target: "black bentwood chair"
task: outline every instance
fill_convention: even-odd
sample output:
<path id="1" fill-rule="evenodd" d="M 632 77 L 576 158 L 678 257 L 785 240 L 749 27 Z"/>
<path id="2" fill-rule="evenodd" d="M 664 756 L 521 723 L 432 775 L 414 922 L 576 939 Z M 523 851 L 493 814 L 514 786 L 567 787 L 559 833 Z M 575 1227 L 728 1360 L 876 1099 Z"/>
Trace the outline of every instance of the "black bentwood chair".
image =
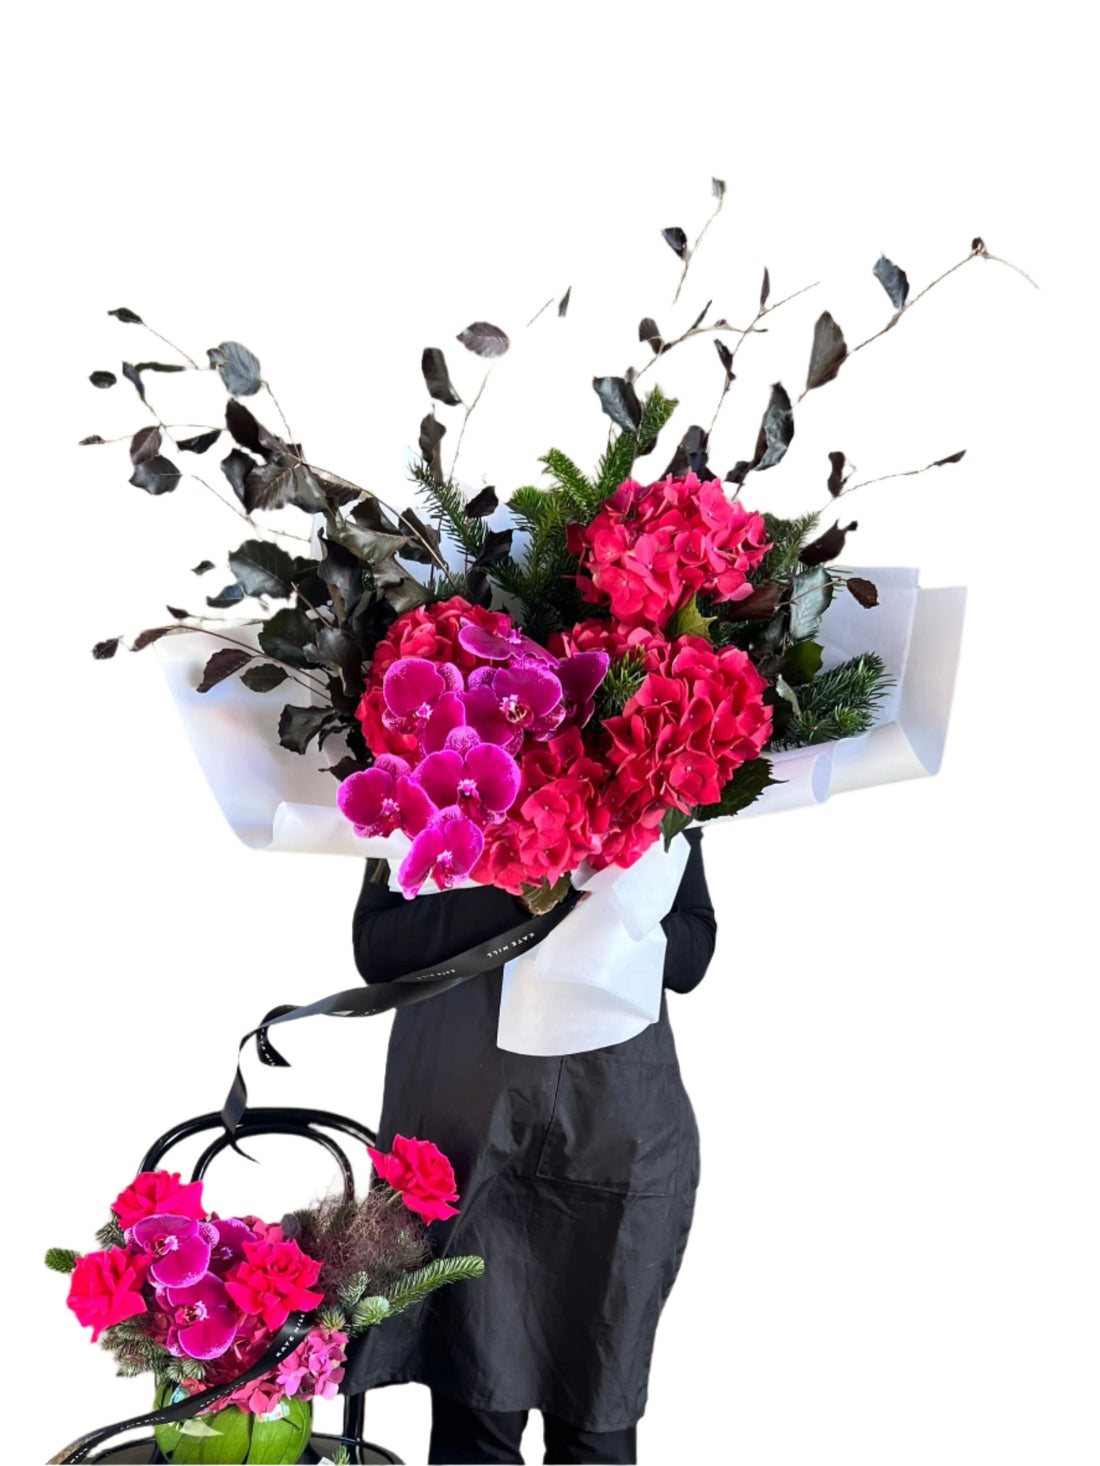
<path id="1" fill-rule="evenodd" d="M 365 1145 L 377 1142 L 375 1133 L 357 1122 L 329 1112 L 297 1108 L 270 1107 L 247 1110 L 236 1131 L 236 1139 L 243 1144 L 251 1138 L 273 1134 L 298 1136 L 322 1146 L 336 1161 L 342 1177 L 345 1196 L 351 1201 L 356 1193 L 353 1167 L 342 1147 L 325 1130 L 339 1132 Z M 345 1396 L 342 1434 L 315 1433 L 300 1461 L 314 1464 L 332 1456 L 334 1448 L 343 1445 L 355 1466 L 368 1466 L 372 1463 L 394 1463 L 399 1466 L 402 1459 L 385 1448 L 363 1441 L 364 1401 L 362 1393 Z M 219 1113 L 213 1112 L 179 1124 L 157 1140 L 142 1160 L 138 1171 L 157 1170 L 172 1147 L 208 1129 L 219 1132 L 198 1158 L 191 1175 L 192 1180 L 204 1179 L 212 1161 L 232 1143 Z M 163 1463 L 167 1459 L 160 1453 L 154 1436 L 149 1435 L 89 1455 L 80 1450 L 79 1441 L 54 1460 L 124 1463 Z"/>

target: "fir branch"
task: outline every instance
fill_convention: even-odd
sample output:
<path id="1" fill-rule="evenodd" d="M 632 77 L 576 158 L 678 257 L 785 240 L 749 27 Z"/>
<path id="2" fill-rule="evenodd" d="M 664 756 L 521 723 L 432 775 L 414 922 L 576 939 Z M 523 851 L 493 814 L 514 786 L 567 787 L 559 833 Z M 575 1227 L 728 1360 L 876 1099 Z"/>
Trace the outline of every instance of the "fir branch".
<path id="1" fill-rule="evenodd" d="M 422 494 L 439 516 L 439 525 L 471 560 L 475 560 L 484 546 L 485 532 L 484 520 L 467 517 L 465 510 L 465 501 L 459 488 L 451 478 L 440 484 L 425 463 L 418 461 L 411 468 L 411 477 L 416 481 Z"/>
<path id="2" fill-rule="evenodd" d="M 107 1249 L 113 1246 L 125 1246 L 125 1239 L 123 1231 L 116 1217 L 112 1216 L 110 1220 L 96 1232 L 96 1239 L 102 1248 Z"/>
<path id="3" fill-rule="evenodd" d="M 378 1295 L 362 1299 L 353 1310 L 349 1322 L 349 1332 L 354 1335 L 381 1322 L 390 1316 L 391 1309 L 389 1301 L 385 1296 Z"/>
<path id="4" fill-rule="evenodd" d="M 388 1316 L 392 1316 L 420 1302 L 438 1288 L 457 1282 L 482 1276 L 484 1272 L 484 1260 L 476 1255 L 452 1258 L 437 1258 L 427 1265 L 405 1276 L 390 1289 L 387 1295 L 389 1306 Z"/>
<path id="5" fill-rule="evenodd" d="M 779 579 L 796 571 L 799 563 L 799 552 L 817 526 L 820 512 L 807 513 L 790 519 L 783 519 L 766 512 L 763 515 L 768 540 L 772 541 L 772 549 L 768 551 L 760 565 L 751 577 L 755 584 L 764 584 Z"/>
<path id="6" fill-rule="evenodd" d="M 679 399 L 666 397 L 659 387 L 655 385 L 643 400 L 642 413 L 637 436 L 638 450 L 643 455 L 648 452 L 667 423 L 678 405 Z"/>
<path id="7" fill-rule="evenodd" d="M 797 687 L 797 709 L 779 736 L 768 743 L 769 751 L 779 751 L 828 742 L 861 734 L 872 727 L 883 699 L 895 683 L 895 679 L 887 674 L 883 661 L 877 654 L 866 651 Z"/>
<path id="8" fill-rule="evenodd" d="M 609 445 L 599 462 L 597 472 L 597 492 L 600 500 L 608 497 L 626 480 L 630 478 L 637 451 L 637 439 L 633 433 L 620 432 Z"/>
<path id="9" fill-rule="evenodd" d="M 363 1296 L 370 1282 L 369 1273 L 362 1271 L 353 1276 L 338 1292 L 338 1301 L 342 1309 L 347 1310 L 353 1309 Z"/>
<path id="10" fill-rule="evenodd" d="M 206 1372 L 205 1367 L 201 1361 L 194 1359 L 180 1357 L 170 1359 L 157 1372 L 161 1379 L 177 1384 L 189 1379 L 198 1380 L 204 1379 Z"/>
<path id="11" fill-rule="evenodd" d="M 655 445 L 657 438 L 678 405 L 678 399 L 667 398 L 656 384 L 642 402 L 642 411 L 637 433 L 620 432 L 610 445 L 600 460 L 597 473 L 597 501 L 589 518 L 593 515 L 600 502 L 614 492 L 622 482 L 631 476 L 635 459 L 650 452 Z"/>
<path id="12" fill-rule="evenodd" d="M 76 1265 L 78 1254 L 71 1249 L 57 1248 L 50 1248 L 46 1251 L 44 1260 L 47 1267 L 62 1274 L 68 1274 L 72 1272 Z"/>
<path id="13" fill-rule="evenodd" d="M 552 447 L 542 459 L 555 481 L 557 491 L 566 502 L 573 518 L 585 524 L 594 512 L 600 497 L 598 489 L 567 455 Z"/>
<path id="14" fill-rule="evenodd" d="M 638 691 L 647 674 L 638 653 L 630 653 L 610 663 L 606 676 L 596 690 L 596 719 L 602 723 L 612 716 L 620 715 L 629 699 Z"/>

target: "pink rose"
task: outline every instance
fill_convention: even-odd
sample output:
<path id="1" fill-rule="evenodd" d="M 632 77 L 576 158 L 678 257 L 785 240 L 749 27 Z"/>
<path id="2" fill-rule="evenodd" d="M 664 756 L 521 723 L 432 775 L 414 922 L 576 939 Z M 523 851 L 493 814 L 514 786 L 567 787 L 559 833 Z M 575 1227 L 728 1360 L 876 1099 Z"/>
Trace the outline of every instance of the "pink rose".
<path id="1" fill-rule="evenodd" d="M 432 1142 L 395 1135 L 392 1152 L 386 1153 L 366 1147 L 378 1176 L 400 1194 L 405 1205 L 428 1221 L 441 1220 L 458 1214 L 458 1209 L 450 1204 L 458 1198 L 454 1173 L 449 1161 Z"/>
<path id="2" fill-rule="evenodd" d="M 156 1172 L 143 1172 L 116 1198 L 111 1208 L 124 1231 L 146 1217 L 161 1214 L 169 1214 L 200 1220 L 207 1216 L 202 1204 L 202 1181 L 181 1184 L 180 1174 L 161 1170 Z"/>
<path id="3" fill-rule="evenodd" d="M 117 1247 L 79 1257 L 73 1272 L 67 1302 L 82 1326 L 92 1326 L 92 1342 L 96 1341 L 104 1329 L 147 1311 L 147 1305 L 142 1293 L 149 1259 Z"/>
<path id="4" fill-rule="evenodd" d="M 323 1301 L 323 1293 L 310 1290 L 320 1272 L 322 1263 L 304 1254 L 295 1241 L 258 1239 L 243 1242 L 244 1258 L 231 1269 L 225 1280 L 226 1290 L 243 1313 L 260 1315 L 267 1328 L 278 1330 L 292 1311 L 313 1309 Z"/>

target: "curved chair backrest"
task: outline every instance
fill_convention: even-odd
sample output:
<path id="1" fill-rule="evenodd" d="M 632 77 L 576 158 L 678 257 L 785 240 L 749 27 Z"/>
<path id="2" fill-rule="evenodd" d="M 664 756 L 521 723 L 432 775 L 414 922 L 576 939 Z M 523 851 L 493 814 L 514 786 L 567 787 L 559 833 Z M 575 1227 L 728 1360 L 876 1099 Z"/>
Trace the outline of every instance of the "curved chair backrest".
<path id="1" fill-rule="evenodd" d="M 248 1110 L 237 1129 L 235 1139 L 243 1143 L 253 1137 L 269 1134 L 299 1136 L 323 1147 L 339 1165 L 346 1198 L 352 1201 L 355 1191 L 354 1171 L 345 1151 L 325 1130 L 336 1131 L 371 1146 L 377 1141 L 375 1132 L 353 1120 L 330 1112 L 297 1108 L 272 1107 Z M 212 1112 L 179 1124 L 163 1134 L 147 1152 L 140 1165 L 141 1172 L 157 1169 L 169 1151 L 184 1140 L 208 1130 L 219 1132 L 201 1154 L 192 1171 L 192 1180 L 203 1179 L 212 1161 L 234 1142 L 225 1130 L 220 1113 Z"/>

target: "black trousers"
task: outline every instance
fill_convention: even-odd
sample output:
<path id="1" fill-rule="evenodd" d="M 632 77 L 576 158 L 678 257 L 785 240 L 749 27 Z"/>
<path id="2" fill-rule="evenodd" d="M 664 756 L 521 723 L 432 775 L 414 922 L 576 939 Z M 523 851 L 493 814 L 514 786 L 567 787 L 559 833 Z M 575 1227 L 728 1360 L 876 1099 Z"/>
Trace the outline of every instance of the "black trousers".
<path id="1" fill-rule="evenodd" d="M 523 1463 L 520 1446 L 529 1411 L 493 1412 L 477 1410 L 447 1399 L 432 1391 L 432 1425 L 428 1460 L 429 1466 L 442 1466 L 449 1463 Z M 567 1466 L 571 1463 L 636 1463 L 636 1426 L 610 1432 L 585 1431 L 544 1413 L 544 1462 L 552 1466 Z"/>

